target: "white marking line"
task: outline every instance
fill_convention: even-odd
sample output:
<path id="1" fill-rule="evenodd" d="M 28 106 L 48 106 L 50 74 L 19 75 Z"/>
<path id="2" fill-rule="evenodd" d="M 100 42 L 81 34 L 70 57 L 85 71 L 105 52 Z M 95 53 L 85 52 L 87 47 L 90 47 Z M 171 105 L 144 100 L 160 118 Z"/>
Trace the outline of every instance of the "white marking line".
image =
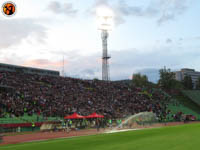
<path id="1" fill-rule="evenodd" d="M 142 130 L 144 128 L 139 128 L 137 129 L 129 129 L 117 130 L 113 130 L 105 132 L 106 133 L 113 133 L 124 132 L 129 131 Z"/>
<path id="2" fill-rule="evenodd" d="M 116 130 L 112 130 L 104 132 L 105 133 L 114 133 L 123 132 L 130 131 L 143 130 L 154 129 L 158 129 L 163 127 L 151 127 L 149 128 L 142 128 L 130 129 L 126 129 Z"/>

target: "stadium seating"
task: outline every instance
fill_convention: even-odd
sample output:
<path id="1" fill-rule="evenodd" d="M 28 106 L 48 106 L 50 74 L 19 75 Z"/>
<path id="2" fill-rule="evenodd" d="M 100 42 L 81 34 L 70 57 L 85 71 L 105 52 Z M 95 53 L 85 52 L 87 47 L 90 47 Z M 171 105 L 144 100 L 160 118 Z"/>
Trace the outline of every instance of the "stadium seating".
<path id="1" fill-rule="evenodd" d="M 194 102 L 200 106 L 200 91 L 198 90 L 183 90 L 182 93 L 186 96 L 188 97 Z"/>
<path id="2" fill-rule="evenodd" d="M 122 118 L 142 112 L 151 111 L 155 113 L 161 120 L 166 117 L 168 108 L 167 107 L 171 101 L 169 95 L 160 89 L 150 88 L 138 88 L 124 83 L 116 82 L 107 82 L 96 80 L 84 80 L 65 77 L 55 77 L 26 74 L 18 72 L 14 72 L 0 71 L 1 76 L 0 81 L 0 118 L 3 118 L 2 122 L 8 123 L 15 122 L 35 122 L 52 121 L 58 119 L 76 112 L 82 115 L 88 115 L 94 112 L 104 115 L 107 118 Z M 11 118 L 4 114 L 8 114 L 13 117 Z M 187 109 L 180 109 L 187 112 Z M 174 107 L 170 107 L 173 111 Z"/>
<path id="3" fill-rule="evenodd" d="M 200 117 L 198 113 L 192 110 L 191 109 L 180 104 L 176 105 L 170 104 L 169 103 L 168 108 L 171 112 L 171 114 L 175 114 L 179 112 L 183 112 L 185 114 L 189 114 L 197 117 L 198 120 L 200 120 Z M 173 120 L 173 118 L 170 114 L 169 116 L 170 120 Z"/>

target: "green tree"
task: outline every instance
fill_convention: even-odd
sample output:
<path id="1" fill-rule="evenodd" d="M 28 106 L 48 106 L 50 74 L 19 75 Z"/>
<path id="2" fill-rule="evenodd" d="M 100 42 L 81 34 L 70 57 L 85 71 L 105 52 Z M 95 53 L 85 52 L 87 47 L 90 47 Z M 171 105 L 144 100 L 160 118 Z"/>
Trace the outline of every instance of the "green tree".
<path id="1" fill-rule="evenodd" d="M 183 81 L 182 81 L 185 88 L 190 90 L 193 89 L 193 85 L 191 76 L 187 75 L 185 76 L 184 77 Z"/>
<path id="2" fill-rule="evenodd" d="M 174 84 L 173 82 L 174 86 L 172 87 L 175 89 L 180 89 L 178 90 L 183 89 L 184 89 L 184 86 L 182 82 L 177 80 L 174 80 Z"/>
<path id="3" fill-rule="evenodd" d="M 92 79 L 95 81 L 99 81 L 99 79 L 97 78 Z"/>
<path id="4" fill-rule="evenodd" d="M 139 73 L 135 74 L 133 74 L 132 79 L 134 85 L 140 87 L 147 86 L 148 84 L 148 77 L 146 75 L 142 75 Z"/>
<path id="5" fill-rule="evenodd" d="M 196 82 L 196 90 L 200 90 L 200 77 L 199 77 Z"/>
<path id="6" fill-rule="evenodd" d="M 158 82 L 159 86 L 163 87 L 161 88 L 169 89 L 173 88 L 173 87 L 175 84 L 175 73 L 171 72 L 171 71 L 170 69 L 166 69 L 164 66 L 164 68 L 159 70 L 160 78 Z"/>

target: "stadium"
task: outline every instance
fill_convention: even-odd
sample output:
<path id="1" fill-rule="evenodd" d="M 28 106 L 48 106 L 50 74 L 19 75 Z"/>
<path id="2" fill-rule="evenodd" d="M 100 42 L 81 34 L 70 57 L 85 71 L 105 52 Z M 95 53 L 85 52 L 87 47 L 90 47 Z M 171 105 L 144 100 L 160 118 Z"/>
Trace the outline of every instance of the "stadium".
<path id="1" fill-rule="evenodd" d="M 158 147 L 168 149 L 169 143 L 173 145 L 179 142 L 183 142 L 188 139 L 192 146 L 197 145 L 195 139 L 198 134 L 199 106 L 199 99 L 200 91 L 194 90 L 180 90 L 169 91 L 170 95 L 160 88 L 149 86 L 141 88 L 123 81 L 119 82 L 112 81 L 90 80 L 85 80 L 59 76 L 59 72 L 47 70 L 2 64 L 0 70 L 0 89 L 1 93 L 0 126 L 3 134 L 3 138 L 0 149 L 51 149 L 68 147 L 75 150 L 79 147 L 85 149 L 112 149 L 116 147 L 123 149 L 128 149 L 132 147 L 139 149 L 152 148 Z M 176 149 L 185 148 L 179 145 Z M 162 140 L 166 142 L 168 144 L 163 144 Z"/>
<path id="2" fill-rule="evenodd" d="M 174 0 L 156 0 L 134 1 L 118 0 L 114 1 L 102 0 L 87 0 L 50 1 L 46 0 L 42 2 L 34 1 L 14 0 L 8 1 L 4 0 L 0 5 L 2 5 L 2 13 L 0 17 L 0 35 L 4 35 L 0 42 L 0 150 L 52 150 L 61 149 L 80 150 L 111 150 L 115 149 L 126 150 L 170 150 L 179 150 L 198 149 L 199 145 L 200 125 L 200 72 L 195 70 L 200 70 L 198 49 L 199 49 L 199 32 L 192 23 L 195 19 L 199 2 L 194 2 Z"/>

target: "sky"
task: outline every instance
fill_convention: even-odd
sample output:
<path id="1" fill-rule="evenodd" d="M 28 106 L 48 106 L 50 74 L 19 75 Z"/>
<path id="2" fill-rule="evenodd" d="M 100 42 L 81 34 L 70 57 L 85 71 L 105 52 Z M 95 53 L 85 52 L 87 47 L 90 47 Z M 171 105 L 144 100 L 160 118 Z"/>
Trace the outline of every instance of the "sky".
<path id="1" fill-rule="evenodd" d="M 97 26 L 96 9 L 100 7 L 108 7 L 113 13 L 113 19 L 114 25 L 112 31 L 109 31 L 108 46 L 108 52 L 111 56 L 110 63 L 110 76 L 111 80 L 131 79 L 132 74 L 137 73 L 146 74 L 150 81 L 156 82 L 159 78 L 159 70 L 165 66 L 173 71 L 179 70 L 182 68 L 193 68 L 200 72 L 200 17 L 199 13 L 200 7 L 200 0 L 41 0 L 11 0 L 17 5 L 17 11 L 15 15 L 11 17 L 7 17 L 0 13 L 0 63 L 4 63 L 18 65 L 47 69 L 58 70 L 63 76 L 63 57 L 64 59 L 64 75 L 67 76 L 85 79 L 92 79 L 96 78 L 101 79 L 102 48 L 101 33 Z M 7 1 L 1 0 L 0 5 Z"/>

